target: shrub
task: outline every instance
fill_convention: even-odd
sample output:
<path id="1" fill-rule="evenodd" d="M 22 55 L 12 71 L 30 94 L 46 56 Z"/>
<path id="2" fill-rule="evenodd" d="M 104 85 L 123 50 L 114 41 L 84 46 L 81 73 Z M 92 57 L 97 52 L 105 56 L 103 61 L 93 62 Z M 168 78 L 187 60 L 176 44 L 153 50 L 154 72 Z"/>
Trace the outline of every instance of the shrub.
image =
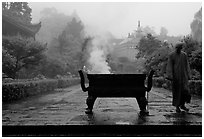
<path id="1" fill-rule="evenodd" d="M 158 78 L 153 78 L 153 86 L 159 87 L 163 87 L 161 86 L 165 83 L 165 79 L 162 77 L 156 77 Z"/>
<path id="2" fill-rule="evenodd" d="M 58 79 L 58 88 L 64 88 L 68 87 L 72 85 L 75 85 L 80 83 L 80 79 L 78 78 L 61 78 L 63 79 Z"/>
<path id="3" fill-rule="evenodd" d="M 39 42 L 32 39 L 23 37 L 19 35 L 15 36 L 3 36 L 2 39 L 2 63 L 2 70 L 8 77 L 13 78 L 13 79 L 18 78 L 18 73 L 20 70 L 25 68 L 26 69 L 30 66 L 35 67 L 39 64 L 44 57 L 45 57 L 44 52 L 46 49 L 46 45 L 44 45 Z"/>
<path id="4" fill-rule="evenodd" d="M 60 79 L 56 79 L 32 80 L 14 80 L 11 82 L 3 82 L 2 87 L 2 101 L 5 102 L 9 102 L 20 99 L 39 94 L 42 94 L 47 92 L 52 91 L 57 88 L 65 88 L 70 86 L 73 85 L 79 84 L 80 80 L 79 78 L 64 78 Z"/>
<path id="5" fill-rule="evenodd" d="M 41 94 L 50 91 L 55 90 L 53 89 L 57 88 L 57 80 L 53 80 L 49 79 L 49 80 L 32 81 L 22 82 L 4 83 L 2 85 L 2 101 L 4 102 L 16 100 L 27 97 L 32 95 Z"/>
<path id="6" fill-rule="evenodd" d="M 190 80 L 189 83 L 189 88 L 191 93 L 194 94 L 202 96 L 202 80 Z"/>
<path id="7" fill-rule="evenodd" d="M 193 94 L 197 95 L 202 96 L 202 80 L 190 80 L 189 83 L 189 90 L 191 94 Z M 172 85 L 171 81 L 168 80 L 162 77 L 155 77 L 157 78 L 153 78 L 153 86 L 158 87 L 162 87 L 166 89 L 170 90 L 172 89 Z"/>

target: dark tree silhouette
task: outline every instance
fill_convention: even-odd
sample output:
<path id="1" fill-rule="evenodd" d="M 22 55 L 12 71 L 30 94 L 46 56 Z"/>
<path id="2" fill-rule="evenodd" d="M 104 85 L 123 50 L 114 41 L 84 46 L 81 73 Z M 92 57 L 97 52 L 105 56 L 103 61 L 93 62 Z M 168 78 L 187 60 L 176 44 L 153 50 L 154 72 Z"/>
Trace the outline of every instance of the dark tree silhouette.
<path id="1" fill-rule="evenodd" d="M 46 50 L 46 46 L 38 42 L 31 39 L 22 38 L 21 36 L 7 37 L 3 36 L 2 43 L 2 50 L 3 48 L 2 55 L 2 63 L 3 61 L 2 68 L 3 66 L 2 70 L 6 75 L 12 78 L 17 78 L 17 73 L 23 68 L 27 68 L 30 66 L 38 65 L 43 58 L 44 56 L 44 50 Z"/>
<path id="2" fill-rule="evenodd" d="M 29 7 L 27 2 L 2 2 L 2 13 L 6 14 L 13 17 L 15 19 L 21 22 L 28 23 L 28 24 L 31 23 L 32 17 L 31 19 L 31 15 L 32 9 Z"/>

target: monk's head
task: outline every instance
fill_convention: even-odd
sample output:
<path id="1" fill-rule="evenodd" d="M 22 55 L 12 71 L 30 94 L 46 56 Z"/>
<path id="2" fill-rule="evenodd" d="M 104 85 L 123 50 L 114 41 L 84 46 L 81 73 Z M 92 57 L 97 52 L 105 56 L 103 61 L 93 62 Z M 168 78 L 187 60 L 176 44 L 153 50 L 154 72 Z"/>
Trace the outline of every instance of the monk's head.
<path id="1" fill-rule="evenodd" d="M 184 43 L 180 42 L 176 44 L 175 47 L 177 53 L 180 53 L 184 45 Z"/>

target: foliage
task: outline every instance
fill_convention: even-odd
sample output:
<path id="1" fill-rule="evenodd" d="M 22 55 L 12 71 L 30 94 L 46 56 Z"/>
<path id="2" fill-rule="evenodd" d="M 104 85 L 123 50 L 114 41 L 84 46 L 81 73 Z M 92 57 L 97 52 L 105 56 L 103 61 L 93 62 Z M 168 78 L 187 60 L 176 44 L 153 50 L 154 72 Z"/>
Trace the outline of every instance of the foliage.
<path id="1" fill-rule="evenodd" d="M 146 58 L 145 67 L 147 72 L 148 71 L 151 69 L 153 69 L 158 72 L 154 73 L 159 76 L 160 75 L 164 73 L 164 70 L 166 65 L 166 61 L 168 57 L 167 57 L 170 50 L 170 49 L 166 43 L 160 43 L 162 42 L 155 37 L 150 34 L 148 34 L 148 35 L 142 38 L 139 43 L 139 57 L 141 57 L 142 56 Z"/>
<path id="2" fill-rule="evenodd" d="M 202 80 L 191 80 L 190 79 L 189 84 L 190 93 L 202 96 Z"/>
<path id="3" fill-rule="evenodd" d="M 8 16 L 12 16 L 12 18 L 13 18 L 20 22 L 27 23 L 29 24 L 29 22 L 30 24 L 32 19 L 31 16 L 32 9 L 29 7 L 27 2 L 2 2 L 2 12 L 3 14 L 7 14 Z"/>
<path id="4" fill-rule="evenodd" d="M 173 45 L 173 46 L 183 38 L 183 36 L 170 36 L 166 35 L 168 36 L 162 35 L 161 34 L 156 37 L 162 42 L 166 42 L 165 41 L 169 44 Z"/>
<path id="5" fill-rule="evenodd" d="M 167 42 L 159 43 L 159 42 L 155 37 L 149 36 L 150 37 L 145 37 L 141 39 L 139 43 L 140 45 L 139 49 L 140 51 L 140 56 L 144 56 L 146 59 L 145 67 L 148 72 L 150 69 L 154 69 L 156 71 L 155 75 L 158 76 L 165 76 L 166 67 L 169 53 L 173 51 L 174 47 L 173 47 Z M 192 75 L 193 75 L 192 79 L 201 79 L 202 71 L 202 51 L 201 47 L 202 44 L 192 38 L 192 36 L 188 35 L 186 36 L 184 36 L 180 41 L 184 42 L 185 46 L 184 44 L 183 52 L 184 51 L 187 53 L 189 61 L 190 66 L 192 71 Z M 153 44 L 157 44 L 158 45 L 153 45 Z"/>
<path id="6" fill-rule="evenodd" d="M 155 37 L 150 34 L 147 34 L 147 36 L 145 36 L 140 40 L 138 49 L 140 54 L 140 57 L 147 57 L 151 55 L 154 51 L 161 47 L 161 41 L 159 40 Z"/>
<path id="7" fill-rule="evenodd" d="M 190 94 L 194 94 L 197 95 L 202 96 L 202 80 L 190 80 L 189 83 L 189 88 Z M 153 78 L 153 86 L 156 87 L 160 87 L 170 90 L 172 90 L 172 85 L 171 81 L 168 80 L 163 77 L 155 77 L 157 78 Z"/>
<path id="8" fill-rule="evenodd" d="M 201 76 L 202 74 L 202 52 L 201 48 L 197 50 L 192 52 L 192 57 L 190 59 L 190 67 L 196 70 L 200 73 Z"/>
<path id="9" fill-rule="evenodd" d="M 58 36 L 57 40 L 59 44 L 58 46 L 58 50 L 61 55 L 66 54 L 65 51 L 71 52 L 73 49 L 73 51 L 77 49 L 81 49 L 80 46 L 83 42 L 82 34 L 84 26 L 83 28 L 83 24 L 82 26 L 81 22 L 77 22 L 75 18 L 73 18 L 73 20 L 69 23 L 67 25 L 64 31 Z"/>
<path id="10" fill-rule="evenodd" d="M 191 28 L 191 32 L 193 39 L 199 42 L 202 42 L 202 6 L 199 11 L 194 15 L 194 19 L 191 24 L 190 26 Z"/>
<path id="11" fill-rule="evenodd" d="M 77 72 L 82 66 L 84 62 L 83 60 L 83 56 L 84 50 L 87 44 L 90 39 L 89 37 L 85 37 L 84 32 L 84 27 L 81 21 L 77 21 L 74 17 L 71 22 L 68 23 L 65 29 L 58 37 L 58 38 L 53 39 L 53 44 L 52 42 L 48 50 L 47 55 L 49 58 L 52 57 L 52 59 L 56 61 L 60 61 L 60 65 L 58 66 L 62 65 L 64 71 L 70 72 L 73 74 L 78 74 Z M 66 72 L 61 72 L 61 75 L 64 75 L 62 74 Z"/>
<path id="12" fill-rule="evenodd" d="M 37 40 L 43 40 L 47 42 L 48 48 L 46 52 L 45 45 L 43 45 L 37 41 L 32 40 L 23 38 L 19 36 L 13 37 L 7 37 L 3 36 L 3 46 L 2 50 L 3 58 L 3 72 L 11 78 L 33 78 L 39 75 L 42 75 L 49 78 L 53 78 L 57 75 L 67 75 L 68 71 L 69 73 L 78 75 L 77 70 L 83 66 L 84 60 L 84 50 L 86 46 L 90 39 L 89 37 L 86 38 L 84 34 L 84 28 L 83 24 L 75 12 L 70 16 L 65 15 L 57 12 L 57 10 L 53 8 L 48 8 L 41 12 L 44 15 L 42 19 L 42 27 L 40 31 L 36 37 Z M 19 3 L 2 3 L 3 7 L 3 11 L 9 14 L 17 15 L 19 11 L 21 11 L 22 6 L 26 7 L 26 3 Z M 20 21 L 20 15 L 17 16 Z M 72 17 L 76 15 L 76 19 Z M 48 39 L 45 38 L 48 37 Z"/>
<path id="13" fill-rule="evenodd" d="M 146 27 L 142 28 L 143 32 L 146 34 L 150 34 L 154 36 L 156 35 L 156 33 L 154 29 L 154 27 L 144 26 Z"/>
<path id="14" fill-rule="evenodd" d="M 45 51 L 46 47 L 40 43 L 31 39 L 24 38 L 20 36 L 12 36 L 14 37 L 3 36 L 2 41 L 2 63 L 3 61 L 2 68 L 3 66 L 2 70 L 6 75 L 12 78 L 17 78 L 17 72 L 24 68 L 27 68 L 32 65 L 33 66 L 38 65 L 43 57 L 44 57 L 44 53 L 43 52 Z"/>
<path id="15" fill-rule="evenodd" d="M 2 69 L 3 73 L 8 74 L 7 77 L 9 74 L 11 78 L 12 77 L 16 75 L 12 75 L 15 71 L 15 60 L 16 62 L 15 58 L 15 56 L 14 58 L 11 54 L 10 55 L 6 49 L 5 50 L 3 46 L 2 49 Z"/>
<path id="16" fill-rule="evenodd" d="M 191 69 L 191 79 L 194 80 L 201 80 L 202 78 L 202 73 L 201 73 L 195 69 Z"/>
<path id="17" fill-rule="evenodd" d="M 186 36 L 183 40 L 184 43 L 186 44 L 184 49 L 187 53 L 189 57 L 189 60 L 190 66 L 192 69 L 193 79 L 201 79 L 202 75 L 202 7 L 201 7 L 198 12 L 195 13 L 194 18 L 190 26 L 191 28 L 191 36 Z M 197 72 L 198 70 L 199 74 Z"/>
<path id="18" fill-rule="evenodd" d="M 44 9 L 40 12 L 42 16 L 40 20 L 42 23 L 41 22 L 41 27 L 38 33 L 37 35 L 36 33 L 36 39 L 41 41 L 44 42 L 48 43 L 48 46 L 52 45 L 53 39 L 58 37 L 65 29 L 67 25 L 67 23 L 71 22 L 74 16 L 79 22 L 78 16 L 76 12 L 69 16 L 62 13 L 59 13 L 56 9 L 52 7 L 53 8 L 46 8 Z"/>
<path id="19" fill-rule="evenodd" d="M 71 86 L 69 85 L 74 85 L 79 84 L 80 80 L 79 78 L 65 78 L 61 79 L 48 79 L 38 80 L 40 79 L 34 80 L 17 80 L 15 83 L 14 81 L 11 83 L 3 83 L 2 86 L 2 101 L 4 102 L 8 102 L 17 100 L 31 96 L 40 94 L 52 91 L 57 88 L 63 88 Z"/>
<path id="20" fill-rule="evenodd" d="M 47 58 L 42 61 L 41 65 L 38 66 L 38 69 L 39 73 L 40 73 L 45 76 L 49 78 L 53 78 L 57 75 L 65 75 L 67 73 L 66 66 L 63 62 L 57 59 L 55 59 L 47 57 Z"/>
<path id="21" fill-rule="evenodd" d="M 154 77 L 153 80 L 153 86 L 158 87 L 163 87 L 163 88 L 171 90 L 172 89 L 172 85 L 171 81 L 166 79 L 163 77 Z"/>
<path id="22" fill-rule="evenodd" d="M 150 56 L 152 57 L 148 57 L 145 64 L 146 66 L 146 70 L 149 71 L 150 69 L 154 69 L 156 71 L 155 74 L 157 76 L 163 76 L 166 71 L 166 67 L 169 53 L 172 51 L 168 46 L 162 45 L 163 46 L 154 51 L 152 55 Z"/>
<path id="23" fill-rule="evenodd" d="M 12 101 L 28 97 L 33 95 L 40 94 L 50 91 L 55 90 L 53 89 L 57 88 L 57 80 L 41 80 L 37 81 L 32 81 L 22 82 L 4 83 L 2 86 L 2 101 L 5 102 Z"/>
<path id="24" fill-rule="evenodd" d="M 200 73 L 200 77 L 201 77 L 202 73 L 202 44 L 198 42 L 199 41 L 193 39 L 193 37 L 188 35 L 188 36 L 185 37 L 181 40 L 185 43 L 185 47 L 183 49 L 187 54 L 189 58 L 189 63 L 192 70 L 194 69 Z M 198 74 L 197 77 L 193 77 L 193 78 L 197 78 L 199 76 Z"/>
<path id="25" fill-rule="evenodd" d="M 108 62 L 110 67 L 111 67 L 111 73 L 121 74 L 122 73 L 127 74 L 125 73 L 139 74 L 144 73 L 147 71 L 144 68 L 145 59 L 140 58 L 133 62 L 128 59 L 125 57 L 120 57 L 119 56 L 118 61 L 112 61 Z"/>
<path id="26" fill-rule="evenodd" d="M 80 79 L 78 78 L 61 78 L 63 79 L 58 79 L 58 88 L 64 88 L 68 87 L 72 85 L 75 85 L 80 83 Z"/>
<path id="27" fill-rule="evenodd" d="M 168 32 L 168 31 L 165 27 L 161 27 L 160 32 L 160 36 L 167 36 Z"/>
<path id="28" fill-rule="evenodd" d="M 198 49 L 202 48 L 201 47 L 201 43 L 200 43 L 197 41 L 193 39 L 191 35 L 186 35 L 188 36 L 183 36 L 185 37 L 181 40 L 185 45 L 183 49 L 183 51 L 185 51 L 190 58 L 192 52 L 197 50 Z"/>

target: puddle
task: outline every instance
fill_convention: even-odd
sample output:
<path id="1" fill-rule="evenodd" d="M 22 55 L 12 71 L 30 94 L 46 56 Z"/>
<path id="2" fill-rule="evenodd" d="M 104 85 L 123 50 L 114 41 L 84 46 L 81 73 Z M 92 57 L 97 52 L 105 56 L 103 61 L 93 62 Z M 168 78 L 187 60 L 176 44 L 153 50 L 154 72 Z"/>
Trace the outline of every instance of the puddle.
<path id="1" fill-rule="evenodd" d="M 89 121 L 89 117 L 86 116 L 88 115 L 78 115 L 74 117 L 69 121 Z"/>
<path id="2" fill-rule="evenodd" d="M 117 108 L 119 109 L 113 108 L 108 108 L 100 110 L 103 112 L 116 112 L 114 113 L 121 112 L 136 112 L 136 110 L 131 108 Z"/>
<path id="3" fill-rule="evenodd" d="M 180 113 L 176 113 L 168 114 L 164 115 L 168 120 L 174 124 L 179 125 L 185 125 L 198 124 L 202 122 L 202 114 L 196 113 L 188 113 L 182 112 Z"/>
<path id="4" fill-rule="evenodd" d="M 126 121 L 120 121 L 116 122 L 116 125 L 130 125 L 130 123 Z"/>

